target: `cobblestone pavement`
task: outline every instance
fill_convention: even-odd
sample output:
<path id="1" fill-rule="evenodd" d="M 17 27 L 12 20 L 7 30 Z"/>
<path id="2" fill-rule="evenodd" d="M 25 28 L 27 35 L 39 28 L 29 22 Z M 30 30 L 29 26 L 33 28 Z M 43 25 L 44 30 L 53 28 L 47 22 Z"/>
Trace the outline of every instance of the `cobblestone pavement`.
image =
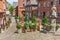
<path id="1" fill-rule="evenodd" d="M 60 40 L 60 36 L 56 36 L 51 33 L 43 34 L 45 33 L 37 32 L 33 32 L 21 33 L 17 33 L 19 34 L 14 33 L 16 29 L 15 26 L 16 25 L 14 21 L 12 21 L 11 27 L 7 30 L 9 31 L 4 32 L 6 33 L 0 34 L 0 40 Z M 14 20 L 14 18 L 11 19 Z"/>
<path id="2" fill-rule="evenodd" d="M 13 34 L 16 29 L 15 25 L 16 25 L 14 20 L 15 20 L 13 16 L 11 19 L 12 22 L 9 28 L 8 27 L 8 31 L 7 29 L 4 33 L 0 33 L 0 40 L 6 38 L 11 35 Z"/>
<path id="3" fill-rule="evenodd" d="M 23 33 L 15 34 L 15 33 L 3 39 L 0 40 L 54 40 L 54 36 L 53 38 L 52 34 L 45 34 L 38 32 L 30 32 L 28 33 Z"/>

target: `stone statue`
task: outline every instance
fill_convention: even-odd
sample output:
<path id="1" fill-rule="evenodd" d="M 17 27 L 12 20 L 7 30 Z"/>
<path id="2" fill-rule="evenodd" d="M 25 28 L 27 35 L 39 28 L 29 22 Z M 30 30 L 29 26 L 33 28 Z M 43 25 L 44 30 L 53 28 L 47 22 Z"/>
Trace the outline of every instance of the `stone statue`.
<path id="1" fill-rule="evenodd" d="M 53 32 L 57 31 L 56 30 L 56 20 L 57 14 L 57 10 L 55 5 L 54 4 L 51 10 L 52 12 L 51 19 L 52 17 L 51 22 L 51 24 L 53 28 L 52 29 Z"/>
<path id="2" fill-rule="evenodd" d="M 56 15 L 57 11 L 56 6 L 54 4 L 51 10 L 52 10 L 52 16 L 57 17 L 57 13 Z"/>

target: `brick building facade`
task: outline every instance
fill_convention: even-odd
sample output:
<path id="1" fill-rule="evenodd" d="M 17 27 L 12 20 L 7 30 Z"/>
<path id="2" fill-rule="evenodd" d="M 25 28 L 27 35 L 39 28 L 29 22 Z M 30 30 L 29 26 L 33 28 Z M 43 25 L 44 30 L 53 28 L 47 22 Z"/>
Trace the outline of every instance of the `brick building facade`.
<path id="1" fill-rule="evenodd" d="M 0 26 L 5 24 L 6 18 L 6 11 L 5 13 L 6 9 L 5 2 L 7 0 L 0 0 Z"/>
<path id="2" fill-rule="evenodd" d="M 29 11 L 35 8 L 36 7 L 35 2 L 36 4 L 36 0 L 18 0 L 18 16 L 22 16 L 22 20 L 24 20 L 24 13 L 28 10 L 29 10 L 28 13 L 31 13 Z M 33 15 L 29 14 L 30 17 Z M 34 6 L 35 6 L 35 7 L 34 8 Z M 32 11 L 31 12 L 32 14 Z"/>
<path id="3" fill-rule="evenodd" d="M 26 10 L 25 6 L 30 4 L 33 0 L 18 0 L 18 16 L 21 16 L 22 17 L 22 21 L 24 21 L 24 14 Z"/>
<path id="4" fill-rule="evenodd" d="M 50 20 L 51 19 L 50 15 L 51 17 L 51 7 L 54 5 L 52 4 L 56 4 L 57 12 L 57 16 L 56 20 L 57 18 L 57 23 L 60 23 L 60 0 L 38 0 L 38 15 L 42 20 L 43 16 L 47 16 Z"/>

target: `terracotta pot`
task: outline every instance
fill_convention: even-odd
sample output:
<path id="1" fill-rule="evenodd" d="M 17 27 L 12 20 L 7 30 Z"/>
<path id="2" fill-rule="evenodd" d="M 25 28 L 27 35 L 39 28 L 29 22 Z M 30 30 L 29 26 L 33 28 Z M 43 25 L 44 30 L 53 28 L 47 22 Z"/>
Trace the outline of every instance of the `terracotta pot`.
<path id="1" fill-rule="evenodd" d="M 38 25 L 38 31 L 40 31 L 40 27 Z"/>
<path id="2" fill-rule="evenodd" d="M 3 27 L 3 31 L 5 31 L 5 27 Z"/>
<path id="3" fill-rule="evenodd" d="M 27 31 L 27 29 L 23 29 L 23 31 L 21 32 L 26 33 Z"/>
<path id="4" fill-rule="evenodd" d="M 30 29 L 30 32 L 33 32 L 33 29 Z"/>
<path id="5" fill-rule="evenodd" d="M 32 30 L 36 32 L 37 30 L 37 28 L 34 28 L 36 29 Z"/>

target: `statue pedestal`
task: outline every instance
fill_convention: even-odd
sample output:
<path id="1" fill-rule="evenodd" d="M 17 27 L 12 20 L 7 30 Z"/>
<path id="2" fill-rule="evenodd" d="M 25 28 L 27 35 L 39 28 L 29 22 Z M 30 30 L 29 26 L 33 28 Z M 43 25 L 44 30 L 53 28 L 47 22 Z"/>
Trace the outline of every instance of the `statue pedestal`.
<path id="1" fill-rule="evenodd" d="M 51 25 L 52 27 L 51 32 L 55 32 L 56 30 L 56 19 L 51 19 Z"/>

